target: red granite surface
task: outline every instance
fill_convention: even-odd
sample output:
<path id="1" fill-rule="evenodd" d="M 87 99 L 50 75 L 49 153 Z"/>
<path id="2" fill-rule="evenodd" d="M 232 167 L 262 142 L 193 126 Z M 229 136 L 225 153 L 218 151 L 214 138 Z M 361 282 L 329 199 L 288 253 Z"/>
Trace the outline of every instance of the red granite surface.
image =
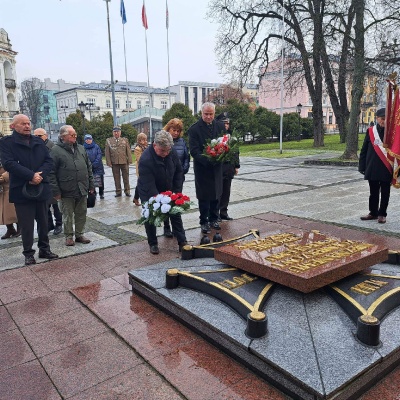
<path id="1" fill-rule="evenodd" d="M 331 248 L 327 240 L 334 240 L 335 244 L 342 245 L 347 248 L 356 243 L 364 245 L 358 241 L 349 242 L 329 235 L 325 235 L 316 231 L 312 232 L 295 229 L 288 231 L 286 226 L 282 225 L 280 232 L 265 236 L 261 236 L 259 240 L 249 240 L 243 243 L 227 245 L 216 249 L 214 253 L 215 259 L 256 275 L 306 293 L 310 292 L 381 262 L 386 261 L 388 257 L 388 249 L 381 245 L 372 244 L 367 248 L 322 264 L 316 267 L 301 270 L 301 268 L 307 268 L 305 262 L 316 260 L 322 255 L 316 255 L 317 250 L 324 251 L 323 247 Z M 296 253 L 312 245 L 319 245 L 318 249 L 310 249 L 303 253 L 303 260 L 290 261 L 290 265 L 284 266 L 278 261 L 272 262 L 272 258 L 290 251 L 291 253 L 284 261 L 288 258 L 295 257 Z M 279 240 L 280 234 L 284 234 L 290 242 L 284 243 Z M 335 251 L 324 254 L 330 257 Z M 246 244 L 259 247 L 246 247 Z"/>

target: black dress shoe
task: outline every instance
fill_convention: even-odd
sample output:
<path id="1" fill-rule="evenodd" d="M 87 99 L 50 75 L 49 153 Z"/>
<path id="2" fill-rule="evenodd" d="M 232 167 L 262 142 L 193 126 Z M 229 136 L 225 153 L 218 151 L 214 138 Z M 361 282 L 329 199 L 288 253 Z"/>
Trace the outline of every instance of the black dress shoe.
<path id="1" fill-rule="evenodd" d="M 115 197 L 121 197 L 123 195 L 119 194 L 116 194 Z"/>
<path id="2" fill-rule="evenodd" d="M 59 257 L 57 254 L 53 253 L 49 250 L 47 251 L 39 251 L 39 258 L 50 259 L 55 259 Z"/>
<path id="3" fill-rule="evenodd" d="M 220 230 L 221 228 L 218 222 L 216 221 L 214 221 L 210 223 L 211 228 L 212 228 L 216 230 Z"/>
<path id="4" fill-rule="evenodd" d="M 125 193 L 126 198 L 127 197 L 131 197 L 131 194 L 129 193 Z"/>
<path id="5" fill-rule="evenodd" d="M 211 228 L 209 223 L 208 222 L 204 224 L 201 224 L 201 230 L 203 234 L 207 234 L 211 232 Z"/>
<path id="6" fill-rule="evenodd" d="M 150 253 L 155 255 L 158 254 L 159 254 L 159 249 L 157 245 L 154 245 L 150 246 Z"/>
<path id="7" fill-rule="evenodd" d="M 57 226 L 54 228 L 53 235 L 57 235 L 61 233 L 62 231 L 62 226 L 60 225 L 61 226 Z"/>
<path id="8" fill-rule="evenodd" d="M 170 228 L 164 228 L 164 236 L 168 238 L 173 238 L 173 234 Z"/>
<path id="9" fill-rule="evenodd" d="M 25 263 L 26 267 L 27 265 L 31 265 L 36 264 L 36 261 L 33 255 L 31 256 L 25 256 Z"/>
<path id="10" fill-rule="evenodd" d="M 220 215 L 220 219 L 223 220 L 233 220 L 233 218 L 228 215 Z"/>

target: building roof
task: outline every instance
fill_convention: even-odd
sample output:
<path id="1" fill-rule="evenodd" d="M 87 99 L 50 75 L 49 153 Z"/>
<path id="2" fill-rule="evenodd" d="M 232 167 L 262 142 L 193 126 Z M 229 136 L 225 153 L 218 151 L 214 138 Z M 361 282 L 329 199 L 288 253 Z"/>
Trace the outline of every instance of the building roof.
<path id="1" fill-rule="evenodd" d="M 111 83 L 100 83 L 92 82 L 86 84 L 80 85 L 74 88 L 68 89 L 63 91 L 57 92 L 57 94 L 61 93 L 65 93 L 70 91 L 81 90 L 93 90 L 104 91 L 108 92 L 111 91 Z M 139 93 L 148 94 L 148 87 L 146 86 L 127 85 L 124 83 L 121 84 L 117 83 L 113 86 L 116 92 L 126 92 L 128 87 L 128 92 L 133 93 Z M 154 88 L 150 87 L 150 93 L 157 94 L 169 94 L 168 89 Z"/>

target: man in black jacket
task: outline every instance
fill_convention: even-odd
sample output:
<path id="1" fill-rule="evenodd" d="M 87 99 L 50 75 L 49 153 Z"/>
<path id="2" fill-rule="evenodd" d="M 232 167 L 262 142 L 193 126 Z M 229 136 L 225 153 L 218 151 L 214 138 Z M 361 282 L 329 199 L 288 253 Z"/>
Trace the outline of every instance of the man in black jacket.
<path id="1" fill-rule="evenodd" d="M 193 164 L 195 179 L 196 194 L 199 206 L 201 231 L 206 234 L 211 232 L 211 228 L 218 230 L 221 229 L 218 222 L 219 214 L 218 204 L 222 193 L 222 163 L 212 163 L 202 154 L 205 146 L 208 139 L 216 139 L 222 135 L 225 127 L 219 122 L 215 121 L 215 104 L 207 102 L 202 105 L 202 118 L 190 127 L 188 131 L 190 152 L 193 159 Z"/>
<path id="2" fill-rule="evenodd" d="M 9 172 L 10 182 L 9 201 L 14 203 L 18 220 L 20 226 L 23 245 L 23 254 L 25 258 L 25 265 L 31 265 L 36 263 L 34 256 L 35 252 L 32 248 L 34 237 L 34 221 L 37 220 L 39 258 L 53 259 L 59 256 L 50 251 L 48 235 L 48 225 L 47 221 L 48 203 L 52 197 L 48 179 L 53 163 L 48 150 L 43 141 L 38 137 L 31 135 L 31 126 L 29 118 L 25 115 L 19 114 L 13 117 L 11 126 L 13 134 L 0 140 L 0 152 L 4 169 Z"/>
<path id="3" fill-rule="evenodd" d="M 386 157 L 386 151 L 383 145 L 385 122 L 385 108 L 381 108 L 376 113 L 376 118 L 377 122 L 376 126 L 371 126 L 368 130 L 360 153 L 359 162 L 359 171 L 364 175 L 364 179 L 368 181 L 370 189 L 369 204 L 369 214 L 361 217 L 361 221 L 378 219 L 378 223 L 386 223 L 387 209 L 389 201 L 392 176 L 392 168 Z M 379 196 L 381 197 L 379 204 Z"/>
<path id="4" fill-rule="evenodd" d="M 169 191 L 176 193 L 182 192 L 183 178 L 183 172 L 181 163 L 173 147 L 173 140 L 171 135 L 167 132 L 162 130 L 156 133 L 153 144 L 146 149 L 140 157 L 139 166 L 140 173 L 137 184 L 140 198 L 143 204 L 151 198 L 162 192 Z M 182 247 L 187 244 L 181 216 L 180 214 L 169 215 L 173 234 L 177 239 L 180 252 Z M 156 232 L 156 226 L 146 222 L 145 225 L 148 243 L 152 254 L 159 254 L 158 242 Z"/>

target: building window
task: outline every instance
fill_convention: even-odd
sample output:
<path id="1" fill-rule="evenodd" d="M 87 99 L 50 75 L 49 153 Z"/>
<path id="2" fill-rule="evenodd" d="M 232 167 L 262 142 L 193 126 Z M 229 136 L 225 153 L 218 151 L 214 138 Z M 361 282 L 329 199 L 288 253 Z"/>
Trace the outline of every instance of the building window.
<path id="1" fill-rule="evenodd" d="M 130 109 L 131 107 L 131 101 L 129 100 L 127 101 L 126 102 L 126 109 Z"/>
<path id="2" fill-rule="evenodd" d="M 194 110 L 194 113 L 197 113 L 198 111 L 198 89 L 197 87 L 193 87 L 193 96 L 194 108 L 193 106 Z"/>
<path id="3" fill-rule="evenodd" d="M 142 105 L 141 100 L 137 100 L 137 109 L 141 109 L 142 107 Z"/>
<path id="4" fill-rule="evenodd" d="M 43 101 L 44 103 L 48 103 L 48 95 L 43 95 Z"/>
<path id="5" fill-rule="evenodd" d="M 94 105 L 96 104 L 96 102 L 95 98 L 87 98 L 87 103 Z"/>
<path id="6" fill-rule="evenodd" d="M 145 107 L 149 107 L 149 100 L 146 100 L 145 103 Z"/>
<path id="7" fill-rule="evenodd" d="M 167 101 L 163 100 L 161 102 L 161 109 L 162 109 L 166 110 L 167 108 Z"/>
<path id="8" fill-rule="evenodd" d="M 106 99 L 106 108 L 109 109 L 111 108 L 111 103 L 110 99 Z"/>
<path id="9" fill-rule="evenodd" d="M 120 107 L 120 103 L 119 99 L 116 99 L 115 101 L 115 105 L 118 110 Z"/>
<path id="10" fill-rule="evenodd" d="M 205 103 L 206 99 L 206 89 L 204 88 L 202 88 L 202 104 Z"/>
<path id="11" fill-rule="evenodd" d="M 186 85 L 184 88 L 185 101 L 185 105 L 188 106 L 189 106 L 189 89 Z"/>

